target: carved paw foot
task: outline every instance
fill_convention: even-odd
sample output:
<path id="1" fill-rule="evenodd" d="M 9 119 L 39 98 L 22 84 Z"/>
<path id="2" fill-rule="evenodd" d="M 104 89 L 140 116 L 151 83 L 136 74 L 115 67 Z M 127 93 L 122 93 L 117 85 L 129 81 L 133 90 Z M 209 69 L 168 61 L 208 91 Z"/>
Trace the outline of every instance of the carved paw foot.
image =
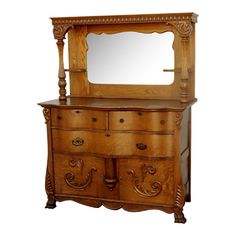
<path id="1" fill-rule="evenodd" d="M 56 201 L 53 199 L 48 199 L 48 200 L 46 204 L 45 208 L 52 209 L 54 209 L 56 206 Z"/>
<path id="2" fill-rule="evenodd" d="M 185 218 L 183 213 L 181 209 L 180 211 L 178 211 L 174 213 L 175 223 L 185 223 L 187 221 L 186 218 Z"/>

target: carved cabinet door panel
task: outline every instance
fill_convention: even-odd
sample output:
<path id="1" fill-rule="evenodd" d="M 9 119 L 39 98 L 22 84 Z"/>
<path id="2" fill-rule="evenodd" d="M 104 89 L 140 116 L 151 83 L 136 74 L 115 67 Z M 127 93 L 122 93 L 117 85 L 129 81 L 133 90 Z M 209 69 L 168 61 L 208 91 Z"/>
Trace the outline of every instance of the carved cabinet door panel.
<path id="1" fill-rule="evenodd" d="M 104 159 L 88 156 L 79 156 L 73 155 L 55 154 L 54 157 L 54 163 L 55 189 L 56 193 L 64 194 L 79 195 L 83 195 L 88 196 L 97 197 L 101 196 L 100 190 L 103 179 L 104 173 Z"/>
<path id="2" fill-rule="evenodd" d="M 120 199 L 123 200 L 128 201 L 148 203 L 167 204 L 172 205 L 174 202 L 174 160 L 152 160 L 130 159 L 123 159 L 119 161 L 120 190 Z"/>

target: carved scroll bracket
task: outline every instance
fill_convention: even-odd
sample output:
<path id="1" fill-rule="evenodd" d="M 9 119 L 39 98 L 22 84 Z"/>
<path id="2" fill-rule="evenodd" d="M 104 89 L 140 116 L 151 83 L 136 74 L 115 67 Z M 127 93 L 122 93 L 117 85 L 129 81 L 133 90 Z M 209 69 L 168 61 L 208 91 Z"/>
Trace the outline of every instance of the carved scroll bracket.
<path id="1" fill-rule="evenodd" d="M 176 119 L 175 122 L 177 128 L 180 129 L 181 128 L 181 124 L 182 122 L 183 116 L 182 112 L 177 112 L 175 118 Z"/>
<path id="2" fill-rule="evenodd" d="M 52 179 L 48 169 L 48 167 L 46 173 L 45 186 L 46 192 L 49 196 L 50 195 L 54 194 L 54 188 Z"/>
<path id="3" fill-rule="evenodd" d="M 65 37 L 65 35 L 72 26 L 73 28 L 73 24 L 54 24 L 53 32 L 54 36 L 55 39 L 59 40 L 63 40 Z"/>
<path id="4" fill-rule="evenodd" d="M 45 108 L 43 109 L 43 113 L 45 120 L 45 124 L 47 124 L 49 122 L 50 118 L 50 109 L 49 108 Z"/>
<path id="5" fill-rule="evenodd" d="M 171 25 L 174 26 L 180 35 L 182 39 L 182 41 L 188 41 L 193 31 L 193 27 L 191 22 L 181 21 L 174 21 L 172 22 L 167 22 L 167 25 Z"/>

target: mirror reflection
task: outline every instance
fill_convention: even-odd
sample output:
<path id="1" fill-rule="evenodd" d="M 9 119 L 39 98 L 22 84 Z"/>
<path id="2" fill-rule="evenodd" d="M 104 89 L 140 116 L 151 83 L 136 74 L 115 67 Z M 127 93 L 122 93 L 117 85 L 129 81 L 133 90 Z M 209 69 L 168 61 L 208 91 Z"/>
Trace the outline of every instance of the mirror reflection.
<path id="1" fill-rule="evenodd" d="M 123 32 L 125 33 L 107 34 L 103 34 L 99 35 L 91 33 L 87 37 L 88 50 L 87 53 L 87 59 L 88 79 L 91 83 L 102 84 L 137 84 L 160 85 L 165 85 L 173 83 L 174 79 L 174 75 L 173 72 L 163 72 L 163 69 L 174 69 L 174 51 L 172 47 L 174 39 L 174 34 L 171 32 L 166 32 L 161 34 L 157 33 L 146 34 L 134 32 Z"/>

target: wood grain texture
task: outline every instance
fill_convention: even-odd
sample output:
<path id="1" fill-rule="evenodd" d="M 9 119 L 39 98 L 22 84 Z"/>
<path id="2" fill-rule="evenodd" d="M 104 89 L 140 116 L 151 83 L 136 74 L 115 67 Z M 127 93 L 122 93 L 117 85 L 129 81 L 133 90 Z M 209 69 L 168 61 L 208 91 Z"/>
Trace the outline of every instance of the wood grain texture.
<path id="1" fill-rule="evenodd" d="M 64 152 L 73 153 L 88 152 L 92 151 L 96 153 L 111 155 L 139 155 L 149 157 L 161 156 L 163 157 L 167 156 L 172 156 L 174 153 L 174 138 L 170 135 L 156 135 L 124 133 L 115 133 L 111 134 L 108 132 L 100 133 L 102 132 L 88 131 L 70 131 L 52 130 L 53 142 L 53 152 Z M 83 140 L 83 144 L 79 145 L 73 145 L 73 141 L 77 138 Z M 146 148 L 142 150 L 142 148 L 138 148 L 136 144 L 142 144 L 146 145 Z"/>
<path id="2" fill-rule="evenodd" d="M 115 112 L 109 112 L 109 126 L 110 130 L 132 130 L 159 131 L 163 131 L 170 130 L 170 131 L 175 129 L 175 113 L 167 112 L 142 112 L 138 111 L 134 112 L 126 111 L 119 111 Z M 146 121 L 148 120 L 149 122 Z"/>
<path id="3" fill-rule="evenodd" d="M 112 98 L 108 99 L 102 98 L 70 97 L 65 101 L 61 101 L 57 99 L 40 103 L 38 104 L 44 107 L 55 107 L 61 109 L 87 109 L 113 111 L 113 110 L 126 111 L 149 111 L 182 111 L 194 104 L 197 100 L 195 99 L 188 103 L 184 104 L 177 100 L 169 100 L 147 99 L 128 99 Z"/>
<path id="4" fill-rule="evenodd" d="M 194 49 L 195 45 L 195 24 L 197 21 L 197 15 L 193 13 L 181 13 L 177 14 L 163 14 L 119 16 L 76 17 L 72 17 L 52 18 L 54 36 L 60 43 L 68 31 L 69 56 L 70 90 L 71 96 L 100 97 L 111 97 L 134 98 L 138 96 L 142 98 L 169 99 L 177 99 L 184 103 L 188 102 L 194 99 L 194 87 L 195 53 Z M 88 33 L 102 34 L 101 33 L 113 34 L 128 31 L 147 33 L 153 33 L 173 32 L 175 36 L 174 39 L 173 48 L 175 55 L 174 82 L 170 85 L 105 85 L 89 83 L 88 77 L 87 58 L 87 45 L 86 38 Z M 60 83 L 62 86 L 60 90 L 60 99 L 65 100 L 64 88 L 65 82 L 61 75 Z M 60 55 L 60 61 L 63 60 L 61 53 Z"/>
<path id="5" fill-rule="evenodd" d="M 99 186 L 101 186 L 103 180 L 104 170 L 104 159 L 87 156 L 80 157 L 74 156 L 68 156 L 61 154 L 54 155 L 55 171 L 55 192 L 58 193 L 68 194 L 83 195 L 97 197 L 101 197 Z"/>
<path id="6" fill-rule="evenodd" d="M 163 203 L 166 204 L 173 205 L 174 201 L 174 161 L 145 161 L 134 159 L 135 160 L 128 159 L 126 160 L 119 160 L 120 179 L 120 199 L 125 200 L 131 199 L 134 201 L 145 203 L 146 202 L 159 203 L 159 204 Z"/>
<path id="7" fill-rule="evenodd" d="M 106 120 L 106 113 L 101 111 L 88 110 L 76 109 L 60 109 L 52 108 L 52 125 L 53 127 L 79 129 L 81 128 L 88 129 L 96 129 L 105 130 L 107 121 Z"/>

